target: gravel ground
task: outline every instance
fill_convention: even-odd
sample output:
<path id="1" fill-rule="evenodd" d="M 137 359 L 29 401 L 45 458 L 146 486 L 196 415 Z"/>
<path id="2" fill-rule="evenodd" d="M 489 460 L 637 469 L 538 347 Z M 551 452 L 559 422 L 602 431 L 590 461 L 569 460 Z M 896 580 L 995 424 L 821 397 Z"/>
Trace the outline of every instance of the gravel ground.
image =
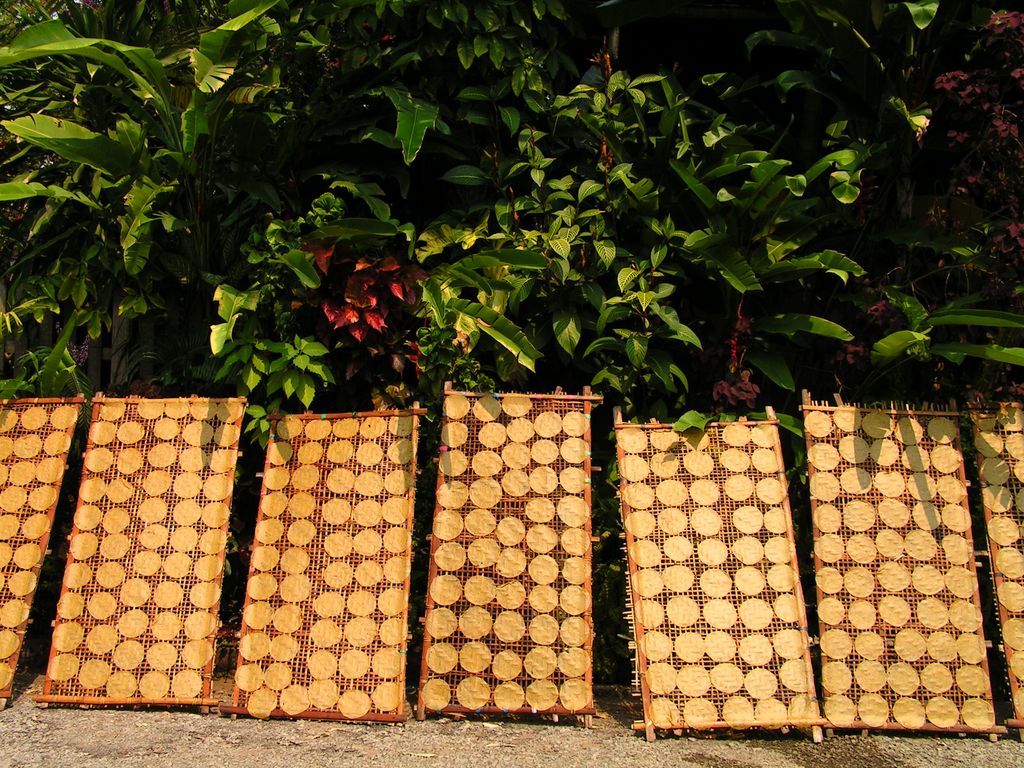
<path id="1" fill-rule="evenodd" d="M 1007 737 L 994 744 L 983 738 L 836 735 L 817 745 L 798 733 L 767 735 L 720 734 L 713 738 L 667 737 L 650 744 L 630 730 L 630 723 L 639 716 L 639 703 L 620 688 L 598 689 L 599 714 L 588 732 L 570 717 L 555 725 L 549 721 L 515 722 L 432 718 L 399 726 L 324 723 L 315 721 L 258 721 L 179 712 L 39 709 L 30 697 L 41 690 L 42 677 L 22 678 L 10 706 L 0 714 L 0 766 L 14 768 L 37 766 L 180 768 L 188 766 L 359 766 L 475 768 L 499 766 L 577 768 L 593 766 L 665 766 L 721 768 L 789 768 L 793 766 L 829 766 L 833 768 L 880 768 L 910 766 L 985 768 L 1024 766 L 1024 744 Z M 228 681 L 218 680 L 217 693 L 222 699 L 230 693 Z"/>

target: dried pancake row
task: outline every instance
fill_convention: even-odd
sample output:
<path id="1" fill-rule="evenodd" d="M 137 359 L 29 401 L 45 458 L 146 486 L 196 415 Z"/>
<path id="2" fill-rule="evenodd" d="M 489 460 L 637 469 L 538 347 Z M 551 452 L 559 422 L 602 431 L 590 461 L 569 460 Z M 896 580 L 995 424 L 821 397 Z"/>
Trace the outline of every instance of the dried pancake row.
<path id="1" fill-rule="evenodd" d="M 414 483 L 414 415 L 387 416 L 326 416 L 322 418 L 288 418 L 275 425 L 275 439 L 270 443 L 247 591 L 235 684 L 235 702 L 251 715 L 263 718 L 278 714 L 313 717 L 332 712 L 352 720 L 370 717 L 399 718 L 404 701 L 405 646 L 407 625 L 411 492 Z"/>
<path id="2" fill-rule="evenodd" d="M 956 417 L 924 413 L 875 411 L 846 407 L 822 410 L 805 409 L 815 541 L 826 717 L 837 727 L 879 727 L 889 724 L 910 728 L 930 726 L 987 729 L 995 723 L 985 662 L 970 525 Z"/>

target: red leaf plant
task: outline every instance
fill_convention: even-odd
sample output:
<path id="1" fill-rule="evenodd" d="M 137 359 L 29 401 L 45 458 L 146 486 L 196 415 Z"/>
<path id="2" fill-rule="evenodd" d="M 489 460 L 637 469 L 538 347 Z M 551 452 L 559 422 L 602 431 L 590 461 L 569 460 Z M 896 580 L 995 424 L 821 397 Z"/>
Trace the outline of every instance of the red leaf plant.
<path id="1" fill-rule="evenodd" d="M 324 275 L 319 293 L 320 305 L 325 318 L 332 329 L 346 332 L 357 342 L 362 343 L 374 340 L 387 331 L 394 318 L 408 311 L 418 300 L 418 285 L 427 275 L 418 265 L 402 263 L 394 255 L 359 253 L 341 250 L 337 245 L 313 240 L 303 247 L 313 254 L 316 266 Z"/>

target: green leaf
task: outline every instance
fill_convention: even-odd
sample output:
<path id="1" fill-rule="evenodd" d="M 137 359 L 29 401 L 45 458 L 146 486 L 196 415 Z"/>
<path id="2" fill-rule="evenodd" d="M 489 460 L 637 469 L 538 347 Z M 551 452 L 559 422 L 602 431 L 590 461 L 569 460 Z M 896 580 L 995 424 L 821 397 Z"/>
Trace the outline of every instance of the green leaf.
<path id="1" fill-rule="evenodd" d="M 19 51 L 54 43 L 75 41 L 75 37 L 65 26 L 62 22 L 55 20 L 37 24 L 30 27 L 21 32 L 11 43 L 9 47 L 11 51 Z"/>
<path id="2" fill-rule="evenodd" d="M 204 135 L 209 135 L 209 123 L 205 107 L 209 97 L 197 90 L 192 93 L 188 107 L 182 112 L 180 123 L 183 151 L 190 154 L 195 151 L 199 138 Z"/>
<path id="3" fill-rule="evenodd" d="M 830 186 L 832 195 L 840 202 L 846 204 L 851 204 L 856 201 L 860 194 L 860 188 L 850 181 L 851 175 L 845 171 L 836 171 L 831 174 Z"/>
<path id="4" fill-rule="evenodd" d="M 755 320 L 754 326 L 758 331 L 786 335 L 802 332 L 845 341 L 852 339 L 853 335 L 840 325 L 824 318 L 812 315 L 793 313 L 788 313 Z"/>
<path id="5" fill-rule="evenodd" d="M 484 305 L 459 298 L 453 298 L 448 301 L 449 308 L 471 319 L 480 330 L 492 338 L 512 354 L 519 363 L 531 371 L 535 370 L 536 360 L 540 358 L 541 354 L 520 329 L 513 323 L 495 310 Z"/>
<path id="6" fill-rule="evenodd" d="M 36 380 L 37 393 L 43 397 L 63 395 L 64 386 L 68 379 L 67 372 L 72 371 L 76 365 L 67 348 L 73 334 L 78 324 L 79 315 L 75 312 L 71 315 L 60 335 L 53 345 L 46 357 L 45 363 L 40 370 Z"/>
<path id="7" fill-rule="evenodd" d="M 918 2 L 903 2 L 902 4 L 908 11 L 914 24 L 917 28 L 922 30 L 928 27 L 934 19 L 937 13 L 939 6 L 939 0 L 922 0 Z"/>
<path id="8" fill-rule="evenodd" d="M 258 372 L 251 366 L 246 366 L 239 379 L 247 394 L 252 392 L 259 384 L 262 378 Z"/>
<path id="9" fill-rule="evenodd" d="M 231 332 L 234 323 L 233 318 L 231 321 L 219 324 L 211 325 L 210 340 L 210 347 L 214 357 L 221 354 L 227 342 L 230 338 Z"/>
<path id="10" fill-rule="evenodd" d="M 611 303 L 607 303 L 600 307 L 598 318 L 595 329 L 598 334 L 604 333 L 607 326 L 610 323 L 614 324 L 628 316 L 629 310 L 625 304 L 619 303 L 615 304 Z"/>
<path id="11" fill-rule="evenodd" d="M 845 285 L 850 275 L 859 276 L 865 274 L 864 269 L 857 263 L 840 253 L 832 250 L 826 250 L 821 252 L 794 258 L 785 258 L 767 267 L 762 267 L 759 271 L 759 277 L 764 281 L 783 281 L 796 279 L 817 271 L 823 271 L 837 276 Z"/>
<path id="12" fill-rule="evenodd" d="M 411 164 L 422 147 L 427 130 L 436 127 L 440 111 L 437 106 L 412 98 L 406 93 L 390 87 L 384 87 L 383 91 L 397 110 L 397 124 L 395 136 L 402 145 L 404 160 L 407 165 Z"/>
<path id="13" fill-rule="evenodd" d="M 752 365 L 761 371 L 774 383 L 781 388 L 790 391 L 795 391 L 795 383 L 791 372 L 785 359 L 781 354 L 765 351 L 749 351 L 744 358 Z"/>
<path id="14" fill-rule="evenodd" d="M 221 284 L 215 290 L 213 298 L 218 304 L 218 316 L 223 320 L 228 321 L 236 314 L 242 311 L 255 311 L 258 305 L 259 289 L 244 291 L 238 290 L 227 284 Z"/>
<path id="15" fill-rule="evenodd" d="M 233 88 L 228 95 L 228 101 L 237 104 L 253 104 L 258 97 L 265 95 L 278 89 L 279 85 L 275 84 L 259 84 L 242 87 Z"/>
<path id="16" fill-rule="evenodd" d="M 645 367 L 648 348 L 648 342 L 647 338 L 638 334 L 633 334 L 626 340 L 625 349 L 627 357 L 635 368 L 640 369 Z"/>
<path id="17" fill-rule="evenodd" d="M 581 324 L 577 313 L 572 309 L 559 309 L 555 314 L 553 320 L 553 327 L 558 344 L 571 356 L 577 347 L 581 337 Z"/>
<path id="18" fill-rule="evenodd" d="M 461 261 L 443 267 L 441 273 L 445 279 L 446 287 L 471 287 L 488 294 L 500 290 L 509 290 L 512 285 L 502 280 L 495 280 L 482 273 L 468 267 Z"/>
<path id="19" fill-rule="evenodd" d="M 604 189 L 603 185 L 595 180 L 587 179 L 581 183 L 577 192 L 577 202 L 581 203 L 586 199 Z"/>
<path id="20" fill-rule="evenodd" d="M 206 93 L 213 93 L 220 89 L 234 73 L 235 69 L 233 63 L 214 63 L 197 49 L 192 49 L 189 53 L 189 58 L 194 74 L 194 80 L 199 91 Z"/>
<path id="21" fill-rule="evenodd" d="M 488 183 L 488 176 L 478 167 L 470 165 L 460 165 L 451 169 L 440 177 L 443 180 L 453 184 L 464 186 L 481 186 Z"/>
<path id="22" fill-rule="evenodd" d="M 392 237 L 399 233 L 398 228 L 393 222 L 367 218 L 351 217 L 334 220 L 332 224 L 322 227 L 306 236 L 306 241 L 325 240 L 350 240 L 373 239 Z"/>
<path id="23" fill-rule="evenodd" d="M 29 183 L 23 182 L 10 182 L 6 183 L 0 183 L 0 202 L 4 202 L 29 198 L 40 196 L 47 196 L 47 186 L 40 183 L 34 182 Z"/>
<path id="24" fill-rule="evenodd" d="M 0 67 L 37 58 L 66 55 L 77 56 L 106 65 L 128 78 L 132 78 L 132 73 L 121 58 L 99 50 L 100 45 L 118 50 L 139 50 L 110 41 L 74 37 L 59 20 L 40 24 L 30 28 L 21 34 L 9 48 L 0 48 Z"/>
<path id="25" fill-rule="evenodd" d="M 671 160 L 670 165 L 677 175 L 697 198 L 707 212 L 716 208 L 716 197 L 684 164 L 677 160 Z"/>
<path id="26" fill-rule="evenodd" d="M 583 357 L 588 357 L 597 352 L 605 350 L 611 350 L 620 351 L 622 346 L 620 339 L 614 337 L 604 336 L 597 339 L 590 343 L 583 353 Z"/>
<path id="27" fill-rule="evenodd" d="M 7 183 L 0 183 L 0 202 L 4 202 L 35 197 L 47 197 L 57 199 L 70 199 L 97 210 L 101 208 L 98 203 L 79 192 L 70 191 L 54 185 L 49 186 L 36 182 L 11 182 Z"/>
<path id="28" fill-rule="evenodd" d="M 885 291 L 888 300 L 902 312 L 907 319 L 910 330 L 918 330 L 922 325 L 926 325 L 927 310 L 919 300 L 894 288 L 890 288 Z"/>
<path id="29" fill-rule="evenodd" d="M 966 309 L 947 309 L 937 311 L 927 316 L 926 324 L 932 326 L 957 325 L 969 325 L 991 327 L 1024 328 L 1024 315 L 994 310 Z"/>
<path id="30" fill-rule="evenodd" d="M 486 89 L 474 86 L 470 86 L 460 90 L 456 98 L 460 100 L 471 101 L 480 101 L 482 102 L 490 100 L 490 95 Z"/>
<path id="31" fill-rule="evenodd" d="M 691 328 L 681 322 L 675 309 L 671 307 L 663 306 L 655 306 L 654 314 L 663 321 L 670 330 L 672 338 L 702 349 L 702 345 L 699 338 Z"/>
<path id="32" fill-rule="evenodd" d="M 118 178 L 128 173 L 132 165 L 132 157 L 128 150 L 119 143 L 68 120 L 57 119 L 43 114 L 36 114 L 0 123 L 10 132 L 33 145 L 50 151 L 68 160 L 84 164 Z"/>
<path id="33" fill-rule="evenodd" d="M 647 362 L 651 370 L 667 391 L 673 393 L 678 391 L 673 374 L 679 369 L 672 364 L 670 356 L 666 353 L 662 351 L 650 351 L 647 357 Z M 685 378 L 682 379 L 685 385 Z"/>
<path id="34" fill-rule="evenodd" d="M 475 57 L 472 41 L 464 38 L 460 40 L 457 46 L 457 55 L 464 69 L 468 69 L 472 64 Z"/>
<path id="35" fill-rule="evenodd" d="M 313 262 L 312 254 L 296 249 L 291 249 L 279 256 L 279 261 L 288 266 L 300 281 L 305 288 L 318 288 L 322 282 Z"/>
<path id="36" fill-rule="evenodd" d="M 520 124 L 520 114 L 518 110 L 512 107 L 506 106 L 500 106 L 499 111 L 502 120 L 511 135 L 514 136 L 518 131 Z"/>
<path id="37" fill-rule="evenodd" d="M 803 195 L 807 186 L 807 181 L 804 175 L 787 176 L 785 180 L 786 182 L 786 186 L 793 195 L 798 197 Z"/>
<path id="38" fill-rule="evenodd" d="M 831 167 L 836 167 L 844 169 L 849 169 L 853 168 L 859 159 L 858 153 L 851 149 L 843 149 L 828 154 L 817 161 L 808 169 L 804 175 L 808 182 L 812 181 L 819 176 L 826 170 Z"/>
<path id="39" fill-rule="evenodd" d="M 958 363 L 964 355 L 976 357 L 1000 363 L 1018 366 L 1024 366 L 1024 348 L 1018 347 L 1005 347 L 994 344 L 982 345 L 952 342 L 933 345 L 930 351 Z"/>
<path id="40" fill-rule="evenodd" d="M 164 192 L 168 188 L 155 186 L 147 179 L 142 179 L 133 184 L 125 197 L 127 210 L 125 215 L 120 217 L 121 229 L 121 243 L 126 272 L 131 275 L 139 275 L 147 264 L 152 243 L 152 223 L 158 219 L 153 213 L 153 207 L 160 193 Z"/>
<path id="41" fill-rule="evenodd" d="M 506 248 L 479 252 L 460 259 L 456 264 L 466 270 L 476 270 L 488 268 L 496 268 L 509 267 L 526 270 L 542 270 L 548 266 L 548 259 L 541 254 L 537 249 L 528 249 Z"/>
<path id="42" fill-rule="evenodd" d="M 615 245 L 612 241 L 604 240 L 606 241 L 594 241 L 594 247 L 598 257 L 605 269 L 609 269 L 612 265 L 615 259 L 617 252 Z"/>
<path id="43" fill-rule="evenodd" d="M 281 378 L 281 387 L 284 393 L 288 397 L 294 396 L 296 389 L 296 385 L 299 380 L 299 375 L 297 371 L 292 371 L 288 370 Z"/>
<path id="44" fill-rule="evenodd" d="M 803 35 L 777 30 L 762 30 L 752 34 L 745 39 L 746 52 L 749 57 L 757 46 L 762 44 L 767 45 L 805 50 L 808 45 L 808 38 Z"/>
<path id="45" fill-rule="evenodd" d="M 570 251 L 570 244 L 568 240 L 564 238 L 554 238 L 548 241 L 550 246 L 561 258 L 568 258 Z"/>
<path id="46" fill-rule="evenodd" d="M 715 249 L 701 255 L 707 264 L 713 267 L 740 293 L 745 293 L 749 291 L 759 291 L 763 289 L 749 262 L 737 249 Z"/>
<path id="47" fill-rule="evenodd" d="M 306 408 L 309 408 L 315 396 L 316 391 L 314 382 L 312 378 L 306 374 L 300 374 L 297 379 L 295 389 L 295 394 Z"/>
<path id="48" fill-rule="evenodd" d="M 712 417 L 691 409 L 685 413 L 675 422 L 673 427 L 676 432 L 685 432 L 692 429 L 703 431 Z"/>
<path id="49" fill-rule="evenodd" d="M 640 271 L 632 267 L 627 267 L 620 270 L 617 277 L 617 282 L 620 292 L 625 293 L 627 289 L 631 286 L 636 279 L 641 274 Z"/>
<path id="50" fill-rule="evenodd" d="M 227 50 L 237 33 L 278 5 L 281 0 L 262 0 L 243 13 L 239 14 L 225 22 L 216 28 L 201 35 L 199 49 L 207 59 L 218 64 L 223 61 Z"/>
<path id="51" fill-rule="evenodd" d="M 909 330 L 901 330 L 890 334 L 876 342 L 872 347 L 871 358 L 876 365 L 890 363 L 902 356 L 907 350 L 915 345 L 926 343 L 929 339 L 928 334 Z"/>

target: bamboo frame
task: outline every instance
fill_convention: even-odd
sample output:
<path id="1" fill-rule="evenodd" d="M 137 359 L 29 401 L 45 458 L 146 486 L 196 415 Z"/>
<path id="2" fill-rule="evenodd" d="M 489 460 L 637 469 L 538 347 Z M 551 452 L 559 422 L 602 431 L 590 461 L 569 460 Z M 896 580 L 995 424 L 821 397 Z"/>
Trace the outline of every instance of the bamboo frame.
<path id="1" fill-rule="evenodd" d="M 1010 618 L 1015 618 L 998 597 L 999 589 L 1007 580 L 995 563 L 997 554 L 1001 546 L 993 540 L 989 532 L 992 521 L 995 514 L 983 497 L 982 509 L 984 514 L 987 550 L 989 555 L 990 575 L 993 585 L 993 594 L 999 622 L 1000 635 Z M 1016 651 L 1006 644 L 1004 640 L 1000 645 L 1006 661 L 1006 671 L 1011 693 L 1011 705 L 1013 709 L 1013 717 L 1006 719 L 1006 726 L 1020 729 L 1024 728 L 1024 711 L 1018 704 L 1024 684 L 1009 664 L 1015 655 L 1024 651 Z M 986 407 L 968 408 L 972 426 L 972 435 L 976 440 L 982 433 L 978 419 L 987 415 L 995 416 L 1000 407 L 1024 409 L 1022 403 L 1012 402 Z M 976 454 L 975 459 L 980 476 L 981 464 L 980 454 Z M 980 477 L 983 490 L 987 484 L 984 478 Z M 1005 456 L 1005 448 L 999 455 Z M 1017 617 L 1023 615 L 1017 611 Z"/>
<path id="2" fill-rule="evenodd" d="M 358 718 L 350 718 L 338 712 L 319 710 L 309 710 L 305 712 L 293 715 L 275 707 L 270 714 L 270 719 L 305 720 L 332 721 L 337 722 L 356 723 L 360 722 L 393 724 L 407 721 L 408 717 L 405 711 L 405 697 L 403 692 L 402 703 L 399 710 L 403 717 L 396 717 L 392 715 L 376 713 L 368 713 Z M 219 714 L 223 715 L 251 717 L 250 712 L 244 707 L 220 704 L 217 709 Z"/>
<path id="3" fill-rule="evenodd" d="M 42 705 L 54 704 L 77 705 L 93 707 L 121 706 L 144 707 L 216 707 L 219 701 L 215 698 L 176 698 L 170 697 L 148 699 L 84 696 L 45 695 L 33 697 L 35 701 Z"/>

